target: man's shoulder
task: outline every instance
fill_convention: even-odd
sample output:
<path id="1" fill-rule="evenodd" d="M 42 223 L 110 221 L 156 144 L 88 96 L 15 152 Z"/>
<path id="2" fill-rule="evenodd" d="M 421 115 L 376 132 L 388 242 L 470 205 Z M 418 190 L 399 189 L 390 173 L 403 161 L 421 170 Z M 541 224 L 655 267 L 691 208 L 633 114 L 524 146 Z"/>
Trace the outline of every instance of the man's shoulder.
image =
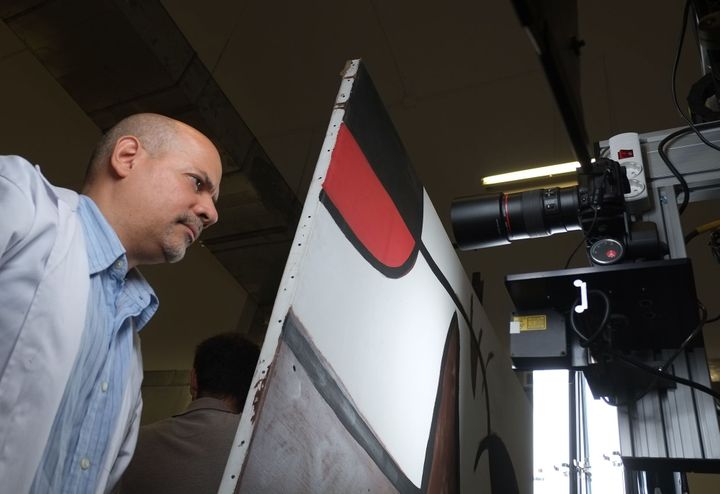
<path id="1" fill-rule="evenodd" d="M 164 429 L 172 425 L 174 421 L 174 417 L 167 417 L 148 424 L 141 425 L 139 429 L 139 433 L 146 435 L 155 433 Z"/>
<path id="2" fill-rule="evenodd" d="M 143 444 L 173 437 L 182 438 L 206 433 L 212 430 L 219 431 L 236 429 L 240 418 L 240 414 L 230 413 L 229 411 L 217 408 L 193 408 L 191 404 L 186 410 L 176 415 L 158 420 L 150 424 L 142 425 L 139 429 L 138 441 Z"/>
<path id="3" fill-rule="evenodd" d="M 28 161 L 20 156 L 10 155 L 0 156 L 0 176 L 8 181 L 13 183 L 22 188 L 37 180 L 39 174 L 35 167 Z"/>
<path id="4" fill-rule="evenodd" d="M 76 192 L 52 185 L 43 175 L 37 166 L 35 166 L 23 157 L 14 155 L 0 156 L 0 177 L 28 196 L 28 198 L 37 199 L 39 195 L 48 196 L 56 201 L 61 200 L 69 204 L 73 210 L 76 208 L 79 196 Z"/>

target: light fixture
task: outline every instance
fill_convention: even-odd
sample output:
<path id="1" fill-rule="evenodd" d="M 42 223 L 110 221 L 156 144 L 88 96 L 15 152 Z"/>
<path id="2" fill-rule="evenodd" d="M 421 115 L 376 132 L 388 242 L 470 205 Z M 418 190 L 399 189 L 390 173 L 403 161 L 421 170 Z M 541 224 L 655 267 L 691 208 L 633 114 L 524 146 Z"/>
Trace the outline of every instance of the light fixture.
<path id="1" fill-rule="evenodd" d="M 495 175 L 482 178 L 482 186 L 488 186 L 516 182 L 535 179 L 556 177 L 559 175 L 565 175 L 574 174 L 581 164 L 578 161 L 539 167 L 512 172 Z"/>

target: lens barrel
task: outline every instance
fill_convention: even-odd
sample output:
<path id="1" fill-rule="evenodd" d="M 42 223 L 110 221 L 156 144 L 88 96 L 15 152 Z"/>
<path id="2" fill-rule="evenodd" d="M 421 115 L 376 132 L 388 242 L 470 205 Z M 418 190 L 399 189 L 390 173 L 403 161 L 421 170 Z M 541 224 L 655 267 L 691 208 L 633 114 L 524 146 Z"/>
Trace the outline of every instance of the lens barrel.
<path id="1" fill-rule="evenodd" d="M 514 193 L 456 199 L 451 206 L 451 221 L 456 242 L 460 250 L 468 250 L 505 245 L 515 240 L 547 236 L 557 233 L 580 230 L 578 188 L 574 187 L 538 189 Z"/>

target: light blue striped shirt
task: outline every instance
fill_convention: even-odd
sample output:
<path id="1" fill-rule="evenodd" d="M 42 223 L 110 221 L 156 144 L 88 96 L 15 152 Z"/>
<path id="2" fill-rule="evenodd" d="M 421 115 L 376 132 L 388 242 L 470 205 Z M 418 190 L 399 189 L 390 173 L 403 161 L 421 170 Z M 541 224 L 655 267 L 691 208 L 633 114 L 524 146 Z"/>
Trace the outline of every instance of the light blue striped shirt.
<path id="1" fill-rule="evenodd" d="M 157 310 L 158 301 L 152 289 L 136 269 L 129 271 L 125 251 L 118 237 L 91 199 L 81 195 L 78 209 L 85 235 L 89 265 L 90 287 L 85 328 L 82 337 L 78 354 L 50 433 L 43 457 L 36 473 L 32 489 L 32 493 L 89 493 L 102 490 L 104 486 L 97 485 L 99 473 L 121 403 L 130 365 L 133 360 L 133 332 L 141 329 Z"/>

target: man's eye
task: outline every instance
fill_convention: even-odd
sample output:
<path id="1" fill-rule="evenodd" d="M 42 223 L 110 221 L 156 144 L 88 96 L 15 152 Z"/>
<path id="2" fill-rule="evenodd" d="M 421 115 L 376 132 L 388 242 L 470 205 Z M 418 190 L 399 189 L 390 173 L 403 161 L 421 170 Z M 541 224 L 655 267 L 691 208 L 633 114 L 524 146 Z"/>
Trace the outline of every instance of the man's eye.
<path id="1" fill-rule="evenodd" d="M 194 182 L 196 191 L 198 191 L 202 189 L 203 183 L 198 177 L 192 176 L 191 175 L 191 180 Z"/>

